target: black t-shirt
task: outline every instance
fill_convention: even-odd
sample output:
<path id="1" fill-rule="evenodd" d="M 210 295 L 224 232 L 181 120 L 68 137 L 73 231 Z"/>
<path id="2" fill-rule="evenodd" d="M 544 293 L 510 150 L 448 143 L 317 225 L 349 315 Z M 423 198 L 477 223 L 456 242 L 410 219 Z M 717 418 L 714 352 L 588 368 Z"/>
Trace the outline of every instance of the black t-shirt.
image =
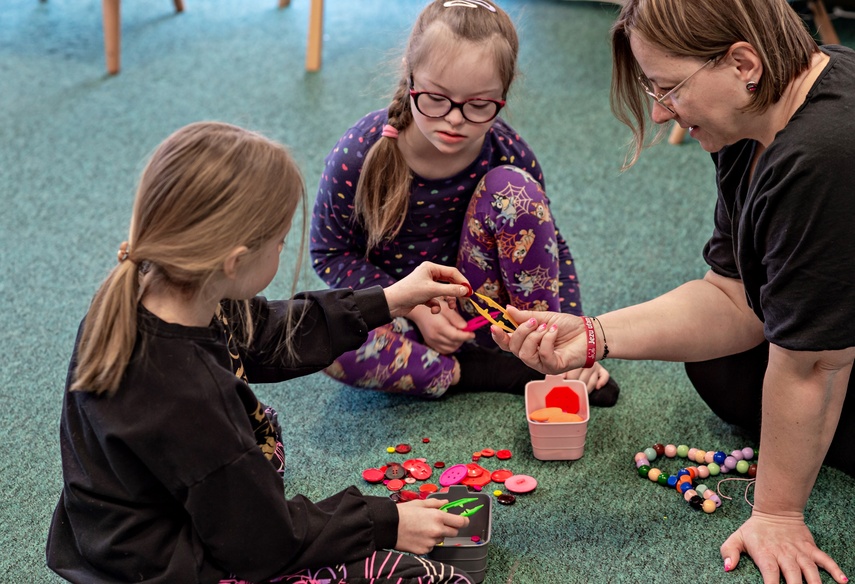
<path id="1" fill-rule="evenodd" d="M 232 574 L 256 582 L 283 573 L 353 561 L 396 544 L 398 513 L 391 499 L 362 496 L 354 486 L 316 504 L 301 496 L 286 499 L 277 469 L 281 462 L 271 455 L 277 444 L 269 444 L 270 421 L 247 383 L 283 380 L 326 367 L 339 353 L 360 347 L 370 330 L 391 320 L 381 288 L 360 291 L 331 290 L 298 297 L 296 314 L 307 304 L 296 341 L 303 366 L 291 369 L 269 358 L 288 316 L 287 302 L 252 301 L 256 327 L 250 350 L 236 346 L 226 311 L 208 327 L 187 327 L 162 321 L 141 307 L 135 349 L 118 391 L 111 397 L 80 391 L 65 393 L 60 432 L 64 486 L 49 532 L 46 563 L 70 582 L 147 582 L 170 583 L 215 582 Z"/>
<path id="2" fill-rule="evenodd" d="M 758 142 L 745 139 L 712 155 L 717 167 L 718 196 L 714 233 L 704 249 L 704 258 L 716 274 L 743 280 L 749 304 L 763 323 L 767 341 L 787 349 L 810 351 L 843 349 L 855 345 L 855 50 L 837 46 L 825 46 L 830 59 L 802 105 L 759 158 L 753 176 L 749 183 L 751 164 Z"/>

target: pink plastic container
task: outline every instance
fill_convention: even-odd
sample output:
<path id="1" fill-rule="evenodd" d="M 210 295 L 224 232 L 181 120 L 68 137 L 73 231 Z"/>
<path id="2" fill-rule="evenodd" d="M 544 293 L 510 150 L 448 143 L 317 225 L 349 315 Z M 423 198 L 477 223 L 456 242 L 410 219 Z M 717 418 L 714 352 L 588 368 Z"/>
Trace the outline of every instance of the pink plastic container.
<path id="1" fill-rule="evenodd" d="M 531 439 L 533 454 L 538 460 L 577 460 L 583 456 L 589 416 L 589 406 L 587 388 L 583 382 L 575 380 L 565 380 L 559 375 L 548 375 L 544 380 L 527 382 L 525 389 L 525 399 L 526 413 Z M 535 422 L 530 419 L 531 412 L 547 407 L 547 396 L 555 387 L 568 387 L 578 396 L 579 408 L 578 415 L 583 419 L 579 422 Z"/>

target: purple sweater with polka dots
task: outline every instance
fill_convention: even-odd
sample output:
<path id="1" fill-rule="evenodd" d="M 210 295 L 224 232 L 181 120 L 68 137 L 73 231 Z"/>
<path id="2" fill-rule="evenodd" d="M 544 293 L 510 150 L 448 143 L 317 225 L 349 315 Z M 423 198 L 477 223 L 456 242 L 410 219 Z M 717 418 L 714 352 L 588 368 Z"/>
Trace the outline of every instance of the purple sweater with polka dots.
<path id="1" fill-rule="evenodd" d="M 423 260 L 445 265 L 455 265 L 464 218 L 470 198 L 481 178 L 493 167 L 510 164 L 525 170 L 543 185 L 543 177 L 539 163 L 526 142 L 502 119 L 498 117 L 486 135 L 481 152 L 473 163 L 456 175 L 444 179 L 426 180 L 414 174 L 410 204 L 402 229 L 394 240 L 374 249 L 366 256 L 366 233 L 360 224 L 354 220 L 353 207 L 357 184 L 366 153 L 380 137 L 382 128 L 387 118 L 385 109 L 367 114 L 345 133 L 326 158 L 312 214 L 310 248 L 313 267 L 322 280 L 332 287 L 346 287 L 361 289 L 374 285 L 387 286 L 409 274 Z M 556 231 L 556 238 L 561 262 L 572 260 L 565 240 Z"/>

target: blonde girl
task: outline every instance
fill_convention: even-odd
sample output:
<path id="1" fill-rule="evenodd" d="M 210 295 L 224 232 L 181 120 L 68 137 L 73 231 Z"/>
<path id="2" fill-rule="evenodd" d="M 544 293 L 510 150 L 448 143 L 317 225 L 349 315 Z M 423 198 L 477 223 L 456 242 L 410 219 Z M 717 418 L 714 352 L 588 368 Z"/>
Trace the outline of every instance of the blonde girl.
<path id="1" fill-rule="evenodd" d="M 202 122 L 179 129 L 157 148 L 143 172 L 135 200 L 128 241 L 120 246 L 118 263 L 97 292 L 79 332 L 69 370 L 60 426 L 64 484 L 49 532 L 46 562 L 57 574 L 72 582 L 138 581 L 155 582 L 302 582 L 322 575 L 337 580 L 389 577 L 404 582 L 470 582 L 465 573 L 389 549 L 423 554 L 469 521 L 439 510 L 440 501 L 420 501 L 397 505 L 387 498 L 363 496 L 354 486 L 316 504 L 299 495 L 287 500 L 283 494 L 284 456 L 278 414 L 256 398 L 248 383 L 279 381 L 320 370 L 340 353 L 361 346 L 368 331 L 424 303 L 439 311 L 437 296 L 456 297 L 468 293 L 467 281 L 454 269 L 425 263 L 393 287 L 302 294 L 289 301 L 269 301 L 256 295 L 274 279 L 285 237 L 305 193 L 299 170 L 285 148 L 258 134 L 224 123 Z"/>

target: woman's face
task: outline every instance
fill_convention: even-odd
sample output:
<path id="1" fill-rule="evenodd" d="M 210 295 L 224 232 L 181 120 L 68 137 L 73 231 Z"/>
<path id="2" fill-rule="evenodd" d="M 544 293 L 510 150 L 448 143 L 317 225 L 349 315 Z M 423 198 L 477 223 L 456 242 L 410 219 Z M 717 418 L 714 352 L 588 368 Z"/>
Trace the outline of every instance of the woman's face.
<path id="1" fill-rule="evenodd" d="M 633 54 L 643 73 L 647 78 L 654 93 L 664 95 L 684 81 L 664 102 L 667 108 L 651 99 L 651 119 L 659 125 L 674 119 L 682 128 L 688 128 L 691 136 L 697 140 L 706 151 L 714 152 L 747 136 L 747 114 L 739 109 L 748 104 L 750 97 L 735 67 L 730 66 L 728 58 L 705 65 L 705 60 L 701 59 L 674 56 L 651 44 L 639 35 L 633 35 L 630 40 Z"/>

